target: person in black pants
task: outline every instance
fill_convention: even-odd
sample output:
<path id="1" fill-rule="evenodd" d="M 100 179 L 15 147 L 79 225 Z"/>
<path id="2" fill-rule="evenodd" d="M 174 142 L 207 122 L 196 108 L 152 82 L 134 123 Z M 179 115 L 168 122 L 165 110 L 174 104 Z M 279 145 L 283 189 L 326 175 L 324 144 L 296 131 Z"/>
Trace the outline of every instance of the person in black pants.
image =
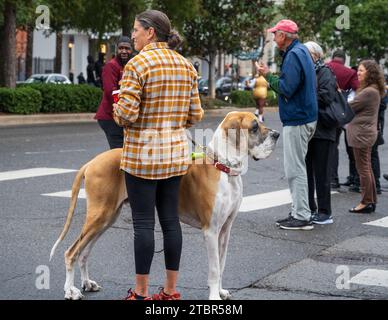
<path id="1" fill-rule="evenodd" d="M 352 148 L 348 146 L 345 128 L 338 128 L 336 134 L 336 147 L 333 154 L 333 157 L 330 162 L 331 168 L 331 188 L 340 188 L 340 185 L 351 186 L 355 182 L 353 182 L 356 170 L 355 165 L 355 161 Z M 331 61 L 327 65 L 333 72 L 336 78 L 336 80 L 346 99 L 348 99 L 348 95 L 356 92 L 359 86 L 359 82 L 357 76 L 357 69 L 349 68 L 345 66 L 346 56 L 345 52 L 341 49 L 334 51 Z M 346 150 L 349 161 L 349 175 L 345 183 L 339 183 L 338 170 L 339 151 L 338 149 L 342 132 L 344 131 Z"/>
<path id="2" fill-rule="evenodd" d="M 330 168 L 329 164 L 334 152 L 336 136 L 336 127 L 325 127 L 318 117 L 316 130 L 313 137 L 308 144 L 308 151 L 306 157 L 306 161 L 309 195 L 309 206 L 312 213 L 312 222 L 316 224 L 329 224 L 333 223 L 331 207 Z M 336 82 L 335 77 L 331 70 L 322 62 L 323 54 L 323 50 L 317 43 L 310 41 L 305 44 L 309 51 L 314 61 L 318 84 L 317 89 L 318 109 L 325 108 L 332 103 L 335 97 L 336 89 Z M 315 201 L 315 188 L 317 195 L 317 204 Z"/>
<path id="3" fill-rule="evenodd" d="M 348 145 L 347 137 L 346 133 L 346 129 L 342 128 L 336 128 L 336 148 L 334 149 L 333 156 L 331 164 L 332 165 L 331 174 L 331 187 L 335 189 L 340 188 L 340 185 L 351 187 L 356 183 L 357 173 L 353 151 L 353 148 Z M 344 132 L 344 139 L 349 162 L 349 174 L 347 177 L 346 182 L 343 183 L 339 183 L 338 172 L 339 151 L 338 148 L 342 131 Z"/>
<path id="4" fill-rule="evenodd" d="M 113 118 L 113 107 L 114 99 L 111 93 L 120 89 L 120 81 L 122 77 L 124 67 L 133 55 L 133 50 L 130 37 L 121 36 L 117 42 L 116 51 L 116 56 L 102 67 L 101 83 L 103 90 L 103 95 L 98 109 L 94 118 L 98 120 L 98 124 L 104 132 L 106 136 L 110 149 L 119 148 L 123 148 L 123 136 L 124 138 L 123 128 L 117 125 Z"/>
<path id="5" fill-rule="evenodd" d="M 125 173 L 128 193 L 128 199 L 131 204 L 133 218 L 134 230 L 135 252 L 136 257 L 135 262 L 136 272 L 140 274 L 149 274 L 154 252 L 155 207 L 156 207 L 161 227 L 163 231 L 165 264 L 167 270 L 179 270 L 180 254 L 182 247 L 182 237 L 181 228 L 178 216 L 178 201 L 181 176 L 177 176 L 167 179 L 154 180 L 144 179 Z"/>
<path id="6" fill-rule="evenodd" d="M 135 50 L 140 52 L 126 64 L 121 81 L 119 101 L 113 105 L 113 117 L 117 124 L 124 127 L 124 141 L 120 167 L 125 173 L 126 187 L 131 208 L 134 231 L 135 287 L 128 290 L 127 300 L 179 300 L 181 296 L 177 289 L 177 284 L 182 246 L 182 234 L 178 214 L 178 200 L 181 177 L 187 173 L 189 155 L 186 128 L 201 120 L 203 115 L 197 84 L 198 74 L 190 62 L 174 50 L 182 43 L 181 36 L 172 29 L 170 20 L 162 11 L 148 10 L 136 15 L 132 35 Z M 154 253 L 154 242 L 155 206 L 157 210 L 163 234 L 163 243 L 165 258 L 165 285 L 155 295 L 149 296 L 149 283 L 150 271 Z"/>

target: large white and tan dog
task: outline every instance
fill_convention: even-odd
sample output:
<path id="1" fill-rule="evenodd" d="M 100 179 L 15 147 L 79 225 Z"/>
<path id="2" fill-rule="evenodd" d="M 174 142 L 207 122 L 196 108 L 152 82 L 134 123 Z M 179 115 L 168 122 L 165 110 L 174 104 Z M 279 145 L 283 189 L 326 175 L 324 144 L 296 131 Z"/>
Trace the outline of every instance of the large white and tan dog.
<path id="1" fill-rule="evenodd" d="M 242 201 L 243 189 L 242 179 L 240 173 L 246 169 L 248 155 L 257 160 L 267 158 L 274 150 L 279 133 L 263 126 L 253 114 L 248 112 L 230 112 L 224 119 L 215 132 L 208 147 L 206 164 L 193 164 L 189 166 L 188 173 L 182 178 L 180 190 L 179 209 L 181 221 L 195 227 L 203 230 L 208 256 L 208 284 L 210 288 L 209 299 L 227 299 L 231 297 L 230 293 L 222 288 L 222 278 L 231 228 Z M 93 246 L 97 240 L 115 221 L 119 215 L 123 202 L 127 197 L 124 174 L 119 168 L 122 149 L 113 149 L 97 156 L 81 168 L 75 178 L 72 188 L 72 196 L 66 222 L 63 231 L 53 247 L 50 255 L 51 259 L 58 245 L 64 238 L 69 229 L 83 177 L 87 199 L 87 208 L 86 219 L 80 235 L 69 249 L 65 252 L 66 280 L 64 287 L 65 299 L 81 299 L 83 296 L 80 290 L 74 286 L 74 265 L 78 260 L 81 272 L 82 288 L 86 291 L 97 291 L 101 288 L 96 282 L 89 279 L 87 260 Z M 218 166 L 213 164 L 218 161 Z"/>

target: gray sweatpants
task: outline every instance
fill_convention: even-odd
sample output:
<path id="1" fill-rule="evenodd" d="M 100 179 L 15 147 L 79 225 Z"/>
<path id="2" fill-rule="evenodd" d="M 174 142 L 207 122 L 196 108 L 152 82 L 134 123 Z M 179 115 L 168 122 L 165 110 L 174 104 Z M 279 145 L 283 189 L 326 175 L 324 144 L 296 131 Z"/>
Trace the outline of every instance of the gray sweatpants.
<path id="1" fill-rule="evenodd" d="M 309 141 L 313 136 L 316 126 L 316 121 L 307 124 L 295 126 L 287 126 L 283 127 L 283 140 L 284 145 L 283 149 L 284 155 L 284 168 L 291 194 L 292 200 L 292 208 L 291 215 L 296 219 L 308 221 L 311 216 L 311 212 L 309 208 L 308 193 L 308 186 L 306 165 L 305 160 L 308 148 Z"/>

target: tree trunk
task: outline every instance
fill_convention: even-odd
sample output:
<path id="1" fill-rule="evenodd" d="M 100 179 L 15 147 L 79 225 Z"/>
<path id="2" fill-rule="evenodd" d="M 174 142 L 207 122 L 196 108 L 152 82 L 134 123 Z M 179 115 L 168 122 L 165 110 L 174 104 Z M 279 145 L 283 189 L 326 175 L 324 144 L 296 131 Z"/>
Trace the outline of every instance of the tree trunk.
<path id="1" fill-rule="evenodd" d="M 256 60 L 251 60 L 252 66 L 251 64 L 251 69 L 252 77 L 254 77 L 257 72 L 256 65 Z"/>
<path id="2" fill-rule="evenodd" d="M 209 87 L 209 96 L 214 99 L 216 97 L 215 90 L 215 68 L 216 56 L 215 52 L 209 54 L 209 77 L 208 81 Z"/>
<path id="3" fill-rule="evenodd" d="M 2 70 L 3 74 L 0 78 L 2 81 L 0 85 L 4 85 L 5 87 L 14 88 L 16 87 L 16 6 L 13 2 L 9 1 L 5 1 L 4 8 L 4 24 L 2 41 L 4 41 L 2 54 L 3 66 Z"/>
<path id="4" fill-rule="evenodd" d="M 221 77 L 222 73 L 222 52 L 220 49 L 218 52 L 218 61 L 217 74 L 217 78 Z"/>
<path id="5" fill-rule="evenodd" d="M 125 36 L 131 37 L 131 26 L 129 16 L 129 2 L 127 1 L 122 1 L 121 4 L 121 18 L 122 34 Z"/>
<path id="6" fill-rule="evenodd" d="M 54 65 L 54 73 L 61 73 L 62 63 L 62 41 L 63 37 L 61 32 L 57 32 L 56 35 L 56 53 Z"/>
<path id="7" fill-rule="evenodd" d="M 5 80 L 4 81 L 5 74 L 4 67 L 5 67 L 4 63 L 4 59 L 0 59 L 0 87 L 3 86 L 4 86 Z M 0 41 L 0 57 L 4 57 L 4 42 L 2 41 Z M 4 36 L 4 25 L 0 25 L 0 39 L 4 39 L 3 34 Z"/>
<path id="8" fill-rule="evenodd" d="M 27 39 L 26 58 L 25 62 L 26 64 L 25 72 L 26 74 L 26 79 L 30 77 L 32 75 L 33 55 L 33 39 L 34 27 L 31 25 L 27 25 L 26 32 L 27 30 Z"/>

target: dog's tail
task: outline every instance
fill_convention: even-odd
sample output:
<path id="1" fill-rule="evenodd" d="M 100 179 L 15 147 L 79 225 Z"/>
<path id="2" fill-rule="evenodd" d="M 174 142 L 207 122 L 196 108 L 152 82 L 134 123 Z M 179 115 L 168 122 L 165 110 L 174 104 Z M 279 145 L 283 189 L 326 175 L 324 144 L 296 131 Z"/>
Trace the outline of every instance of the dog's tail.
<path id="1" fill-rule="evenodd" d="M 57 247 L 62 240 L 63 240 L 67 233 L 69 229 L 74 212 L 76 205 L 80 188 L 81 186 L 85 171 L 89 163 L 88 161 L 80 170 L 79 170 L 74 180 L 72 187 L 72 192 L 70 206 L 68 212 L 66 221 L 62 232 L 58 239 L 51 250 L 50 254 L 50 258 L 49 260 L 51 261 Z"/>

